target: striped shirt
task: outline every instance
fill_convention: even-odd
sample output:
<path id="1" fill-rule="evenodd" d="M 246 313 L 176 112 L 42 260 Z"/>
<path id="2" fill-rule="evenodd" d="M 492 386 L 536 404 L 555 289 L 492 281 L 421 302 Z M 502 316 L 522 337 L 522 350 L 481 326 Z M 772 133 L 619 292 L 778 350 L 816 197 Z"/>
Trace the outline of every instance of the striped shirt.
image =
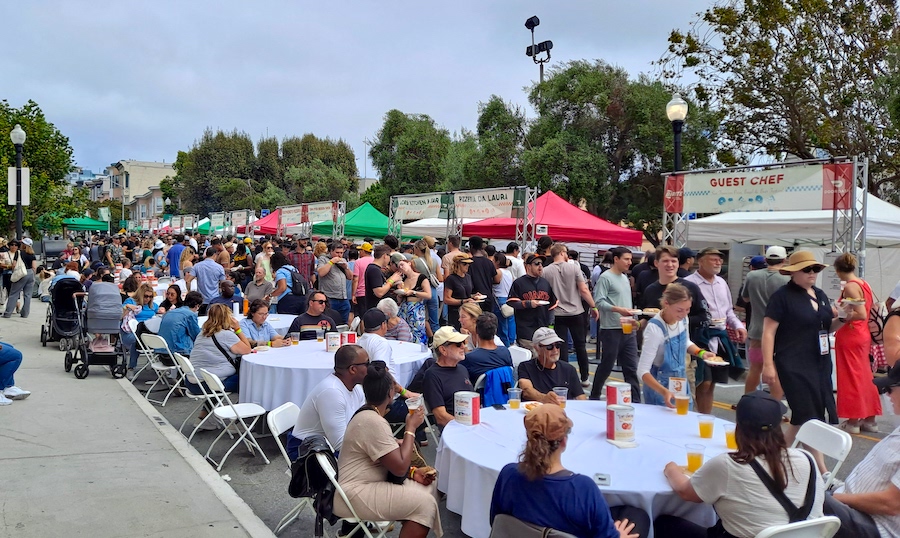
<path id="1" fill-rule="evenodd" d="M 335 332 L 336 323 L 329 317 L 323 314 L 319 316 L 313 316 L 305 312 L 295 318 L 289 329 L 289 333 L 300 332 L 300 340 L 312 340 L 317 338 L 316 331 L 321 328 L 326 332 Z"/>
<path id="2" fill-rule="evenodd" d="M 835 492 L 853 494 L 879 492 L 888 489 L 890 485 L 900 488 L 900 426 L 876 444 L 865 458 L 857 465 L 846 479 L 844 487 Z M 882 537 L 887 538 L 900 536 L 900 515 L 876 515 L 870 514 L 877 525 Z"/>

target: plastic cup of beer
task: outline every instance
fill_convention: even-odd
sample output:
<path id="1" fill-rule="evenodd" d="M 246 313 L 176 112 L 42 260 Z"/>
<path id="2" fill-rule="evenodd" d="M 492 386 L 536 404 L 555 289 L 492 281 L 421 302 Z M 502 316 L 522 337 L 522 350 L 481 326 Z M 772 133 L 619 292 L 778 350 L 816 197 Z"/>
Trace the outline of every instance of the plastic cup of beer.
<path id="1" fill-rule="evenodd" d="M 566 404 L 568 389 L 567 387 L 554 387 L 552 390 L 557 396 L 560 402 L 560 407 L 565 408 Z"/>
<path id="2" fill-rule="evenodd" d="M 728 449 L 732 450 L 736 450 L 738 449 L 735 436 L 735 424 L 725 424 L 725 435 L 726 445 Z"/>
<path id="3" fill-rule="evenodd" d="M 620 321 L 623 334 L 628 335 L 632 333 L 634 318 L 629 316 L 621 316 Z"/>
<path id="4" fill-rule="evenodd" d="M 316 329 L 316 336 L 317 342 L 321 342 L 324 341 L 324 336 L 325 332 L 324 329 L 319 328 L 321 329 Z"/>
<path id="5" fill-rule="evenodd" d="M 422 404 L 422 396 L 414 396 L 416 397 L 411 397 L 406 400 L 406 402 L 408 409 L 408 414 L 413 414 Z"/>
<path id="6" fill-rule="evenodd" d="M 701 438 L 707 439 L 711 439 L 713 436 L 715 417 L 711 415 L 700 415 L 698 418 L 699 430 L 699 434 Z"/>
<path id="7" fill-rule="evenodd" d="M 298 345 L 300 340 L 300 333 L 298 332 L 291 332 L 290 334 L 291 344 L 294 345 Z"/>
<path id="8" fill-rule="evenodd" d="M 704 458 L 705 446 L 697 444 L 684 445 L 687 453 L 687 463 L 686 470 L 692 473 L 697 471 L 702 466 Z"/>
<path id="9" fill-rule="evenodd" d="M 689 410 L 690 398 L 688 395 L 676 394 L 675 396 L 676 412 L 679 415 L 687 415 Z"/>
<path id="10" fill-rule="evenodd" d="M 509 388 L 508 391 L 508 401 L 510 409 L 517 409 L 520 407 L 522 390 L 517 388 Z"/>

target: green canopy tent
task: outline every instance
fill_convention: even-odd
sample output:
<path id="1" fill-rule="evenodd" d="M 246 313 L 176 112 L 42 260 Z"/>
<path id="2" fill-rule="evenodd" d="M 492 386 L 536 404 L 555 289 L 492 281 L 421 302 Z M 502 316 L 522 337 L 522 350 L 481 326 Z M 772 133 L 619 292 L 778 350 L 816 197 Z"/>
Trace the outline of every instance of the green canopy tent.
<path id="1" fill-rule="evenodd" d="M 380 238 L 388 234 L 389 218 L 367 202 L 345 215 L 344 224 L 344 236 L 361 238 L 366 237 Z M 333 221 L 323 221 L 312 225 L 312 234 L 320 236 L 333 236 Z"/>
<path id="2" fill-rule="evenodd" d="M 77 218 L 69 218 L 63 220 L 63 226 L 70 231 L 101 231 L 110 229 L 110 223 L 108 222 L 96 220 L 88 217 L 79 217 Z"/>
<path id="3" fill-rule="evenodd" d="M 202 219 L 199 223 L 197 230 L 201 235 L 206 235 L 224 232 L 225 228 L 223 227 L 219 227 L 214 230 L 211 230 L 211 223 L 209 217 Z"/>

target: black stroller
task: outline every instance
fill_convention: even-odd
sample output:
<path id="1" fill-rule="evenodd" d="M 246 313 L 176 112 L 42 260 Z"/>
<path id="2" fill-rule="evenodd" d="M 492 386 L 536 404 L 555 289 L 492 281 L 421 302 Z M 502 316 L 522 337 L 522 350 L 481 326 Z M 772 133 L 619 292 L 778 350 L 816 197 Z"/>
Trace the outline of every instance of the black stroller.
<path id="1" fill-rule="evenodd" d="M 65 366 L 67 372 L 75 365 L 74 374 L 77 379 L 85 379 L 89 374 L 89 365 L 109 365 L 112 376 L 117 379 L 126 376 L 125 354 L 119 334 L 123 310 L 121 296 L 118 288 L 114 283 L 97 282 L 92 285 L 88 294 L 86 308 L 82 310 L 81 301 L 77 302 L 81 332 L 80 344 L 73 354 L 70 350 L 66 354 Z M 117 335 L 115 346 L 104 349 L 95 348 L 94 335 Z"/>
<path id="2" fill-rule="evenodd" d="M 76 348 L 79 344 L 81 333 L 79 321 L 79 314 L 76 304 L 78 300 L 73 295 L 77 293 L 83 293 L 84 289 L 79 280 L 72 278 L 63 278 L 55 283 L 51 292 L 51 298 L 45 323 L 41 329 L 41 340 L 42 346 L 46 347 L 48 341 L 59 341 L 59 347 L 61 351 L 65 351 Z"/>

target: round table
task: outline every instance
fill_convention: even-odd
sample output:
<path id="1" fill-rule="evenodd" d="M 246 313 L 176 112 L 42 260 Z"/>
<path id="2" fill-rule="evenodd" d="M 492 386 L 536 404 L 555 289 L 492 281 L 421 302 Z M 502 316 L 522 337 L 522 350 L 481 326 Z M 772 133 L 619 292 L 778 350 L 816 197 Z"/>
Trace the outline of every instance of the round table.
<path id="1" fill-rule="evenodd" d="M 272 326 L 279 335 L 285 336 L 294 320 L 298 316 L 287 314 L 278 314 L 274 315 L 270 315 L 267 319 L 267 321 Z M 198 324 L 202 327 L 208 318 L 207 316 L 198 316 Z M 242 320 L 246 317 L 242 315 L 234 319 Z M 322 345 L 324 349 L 324 343 Z"/>
<path id="2" fill-rule="evenodd" d="M 643 508 L 653 520 L 657 515 L 668 514 L 684 517 L 702 525 L 712 526 L 717 519 L 712 506 L 685 502 L 673 493 L 663 473 L 664 466 L 670 461 L 686 465 L 686 444 L 701 444 L 706 447 L 705 460 L 727 451 L 724 435 L 724 420 L 716 419 L 713 439 L 700 439 L 697 413 L 679 417 L 674 411 L 660 406 L 635 404 L 636 448 L 618 448 L 606 441 L 606 403 L 601 401 L 567 401 L 566 413 L 574 424 L 561 462 L 571 471 L 593 477 L 596 472 L 610 475 L 610 485 L 600 488 L 610 507 L 625 504 Z M 481 424 L 467 427 L 453 420 L 445 427 L 437 451 L 438 489 L 446 494 L 446 505 L 449 510 L 462 516 L 461 529 L 466 535 L 476 538 L 487 538 L 490 534 L 489 514 L 493 488 L 500 471 L 506 464 L 516 461 L 525 444 L 524 410 L 486 408 L 481 410 Z"/>
<path id="3" fill-rule="evenodd" d="M 243 356 L 240 373 L 240 401 L 258 404 L 267 410 L 271 410 L 289 401 L 301 406 L 313 388 L 334 371 L 334 352 L 326 352 L 326 342 L 307 340 L 293 346 L 276 348 Z M 388 341 L 391 345 L 394 364 L 392 372 L 398 383 L 405 387 L 431 353 L 416 343 Z"/>

